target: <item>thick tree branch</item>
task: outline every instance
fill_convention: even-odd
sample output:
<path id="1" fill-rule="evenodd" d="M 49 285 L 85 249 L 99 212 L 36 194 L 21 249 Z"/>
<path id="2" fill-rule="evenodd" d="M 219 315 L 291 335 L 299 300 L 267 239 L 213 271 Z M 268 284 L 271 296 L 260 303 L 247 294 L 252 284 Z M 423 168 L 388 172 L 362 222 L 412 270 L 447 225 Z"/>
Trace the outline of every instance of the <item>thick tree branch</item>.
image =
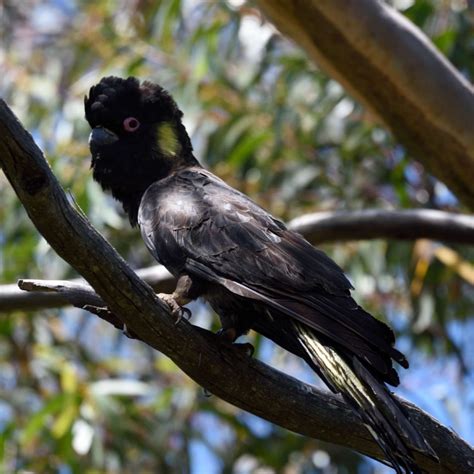
<path id="1" fill-rule="evenodd" d="M 439 179 L 449 186 L 466 205 L 474 208 L 474 137 L 472 130 L 474 119 L 474 96 L 472 87 L 438 51 L 424 34 L 403 16 L 380 0 L 256 0 L 262 9 L 281 31 L 297 42 L 317 63 L 342 84 L 352 94 L 379 116 L 405 146 Z"/>
<path id="2" fill-rule="evenodd" d="M 340 400 L 329 393 L 320 391 L 291 379 L 285 380 L 281 379 L 278 383 L 287 385 L 288 392 L 285 397 L 290 405 L 295 406 L 299 402 L 293 398 L 295 389 L 299 392 L 304 386 L 307 391 L 307 396 L 315 396 L 318 401 L 317 405 L 306 403 L 305 416 L 316 416 L 321 424 L 322 420 L 319 410 L 324 409 L 323 418 L 329 417 L 332 424 L 326 425 L 324 431 L 329 437 L 324 439 L 319 433 L 316 437 L 337 443 L 338 439 L 347 440 L 348 434 L 340 431 L 345 422 L 349 427 L 353 423 L 360 423 Z M 59 294 L 72 305 L 82 308 L 91 306 L 94 313 L 117 328 L 122 329 L 124 324 L 114 316 L 105 311 L 96 311 L 96 309 L 105 306 L 105 302 L 95 293 L 91 287 L 82 283 L 63 281 L 19 280 L 19 287 L 29 292 L 42 292 L 47 291 Z M 408 410 L 413 420 L 424 424 L 425 428 L 430 425 L 429 431 L 433 436 L 440 428 L 446 436 L 454 434 L 413 405 L 400 400 Z M 304 419 L 298 421 L 294 418 L 296 414 L 291 413 L 292 421 L 300 428 L 296 431 L 302 434 L 306 434 L 304 430 L 310 427 Z M 258 369 L 260 378 L 268 371 L 273 370 L 262 364 Z M 441 462 L 442 470 L 435 472 L 453 472 Z M 236 372 L 240 367 L 240 361 L 236 361 L 235 368 Z M 270 419 L 267 414 L 259 413 L 263 418 Z M 255 387 L 254 391 L 262 388 L 259 380 L 259 388 Z M 245 371 L 252 368 L 243 366 Z M 248 411 L 252 411 L 251 407 L 247 407 Z M 342 407 L 342 412 L 336 411 Z M 225 363 L 234 363 L 229 360 Z M 350 421 L 346 419 L 349 415 Z M 199 332 L 202 329 L 196 328 Z M 265 380 L 263 385 L 267 385 Z M 291 410 L 286 410 L 289 414 Z"/>
<path id="3" fill-rule="evenodd" d="M 378 210 L 350 211 L 346 212 L 320 212 L 304 215 L 293 220 L 289 224 L 290 228 L 304 235 L 307 239 L 316 244 L 338 241 L 381 238 L 414 240 L 420 238 L 427 238 L 453 243 L 474 244 L 474 216 L 450 213 L 436 210 L 419 209 L 398 211 Z M 0 312 L 4 312 L 16 310 L 31 310 L 64 306 L 69 303 L 58 293 L 44 292 L 27 293 L 19 289 L 17 285 L 0 285 Z M 173 288 L 174 279 L 163 266 L 155 266 L 138 270 L 137 274 L 158 292 L 169 292 Z M 71 282 L 79 282 L 82 280 L 78 279 Z"/>
<path id="4" fill-rule="evenodd" d="M 113 314 L 144 342 L 167 355 L 196 382 L 226 401 L 295 432 L 345 445 L 381 460 L 382 454 L 362 424 L 337 397 L 319 391 L 218 343 L 215 336 L 207 331 L 196 328 L 184 321 L 176 325 L 167 308 L 156 296 L 151 288 L 136 276 L 116 252 L 68 202 L 65 195 L 30 135 L 24 130 L 3 101 L 0 101 L 0 162 L 6 175 L 35 225 L 57 253 L 74 267 L 91 285 Z M 404 402 L 415 424 L 439 455 L 443 472 L 470 473 L 474 464 L 474 452 L 470 447 L 449 430 L 415 407 Z M 417 462 L 429 472 L 437 472 L 437 467 L 426 457 L 418 455 Z"/>

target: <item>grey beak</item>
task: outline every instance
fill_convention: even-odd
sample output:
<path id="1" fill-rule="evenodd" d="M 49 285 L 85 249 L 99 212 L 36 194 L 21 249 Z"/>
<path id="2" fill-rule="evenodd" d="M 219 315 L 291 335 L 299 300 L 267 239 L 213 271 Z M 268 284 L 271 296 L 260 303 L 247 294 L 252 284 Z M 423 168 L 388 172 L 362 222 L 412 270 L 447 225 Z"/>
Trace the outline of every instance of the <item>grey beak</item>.
<path id="1" fill-rule="evenodd" d="M 97 146 L 110 145 L 118 140 L 118 136 L 114 133 L 106 128 L 100 127 L 95 127 L 92 131 L 89 137 L 89 146 Z"/>

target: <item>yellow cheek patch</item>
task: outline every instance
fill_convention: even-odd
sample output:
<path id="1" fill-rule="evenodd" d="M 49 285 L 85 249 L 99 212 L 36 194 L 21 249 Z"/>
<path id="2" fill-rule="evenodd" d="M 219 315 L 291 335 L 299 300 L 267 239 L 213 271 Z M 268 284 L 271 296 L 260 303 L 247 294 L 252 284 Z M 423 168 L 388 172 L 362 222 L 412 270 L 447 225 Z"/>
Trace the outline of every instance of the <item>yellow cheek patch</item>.
<path id="1" fill-rule="evenodd" d="M 157 129 L 158 145 L 162 153 L 168 156 L 176 156 L 179 152 L 181 147 L 178 139 L 177 132 L 173 124 L 165 122 L 158 125 Z"/>

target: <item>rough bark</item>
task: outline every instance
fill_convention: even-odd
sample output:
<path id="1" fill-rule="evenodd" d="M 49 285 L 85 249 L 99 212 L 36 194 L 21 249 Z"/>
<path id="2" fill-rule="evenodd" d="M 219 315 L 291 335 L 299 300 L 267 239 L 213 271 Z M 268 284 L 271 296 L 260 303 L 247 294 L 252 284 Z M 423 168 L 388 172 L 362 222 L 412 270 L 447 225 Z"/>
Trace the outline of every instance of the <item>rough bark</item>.
<path id="1" fill-rule="evenodd" d="M 461 75 L 435 48 L 426 36 L 414 25 L 388 5 L 378 0 L 256 0 L 262 10 L 279 29 L 306 50 L 310 57 L 345 87 L 347 91 L 369 108 L 390 128 L 403 145 L 425 165 L 427 169 L 443 182 L 470 208 L 474 208 L 474 136 L 472 129 L 474 118 L 474 96 L 472 87 Z"/>
<path id="2" fill-rule="evenodd" d="M 55 251 L 78 271 L 90 284 L 112 313 L 142 341 L 167 355 L 186 373 L 201 386 L 230 403 L 295 432 L 344 445 L 378 459 L 384 458 L 375 442 L 360 422 L 337 397 L 317 390 L 275 370 L 256 360 L 247 358 L 232 348 L 218 343 L 215 335 L 195 327 L 184 320 L 176 324 L 167 307 L 155 294 L 152 289 L 137 276 L 117 253 L 88 222 L 83 214 L 76 211 L 70 204 L 39 149 L 3 101 L 0 100 L 0 164 L 36 227 Z M 474 467 L 474 451 L 455 434 L 414 406 L 403 401 L 414 422 L 440 457 L 442 472 L 469 473 Z M 429 472 L 437 472 L 438 468 L 425 456 L 417 455 L 418 464 Z"/>

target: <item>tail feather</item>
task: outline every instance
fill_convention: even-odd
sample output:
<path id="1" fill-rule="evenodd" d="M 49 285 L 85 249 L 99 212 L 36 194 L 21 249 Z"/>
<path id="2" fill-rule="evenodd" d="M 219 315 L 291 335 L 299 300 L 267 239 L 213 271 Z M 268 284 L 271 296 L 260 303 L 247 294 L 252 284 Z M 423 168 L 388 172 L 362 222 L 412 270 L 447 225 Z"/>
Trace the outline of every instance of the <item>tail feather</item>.
<path id="1" fill-rule="evenodd" d="M 436 454 L 424 439 L 414 428 L 398 403 L 391 395 L 385 385 L 377 381 L 355 356 L 350 363 L 330 347 L 326 346 L 317 340 L 315 333 L 296 321 L 294 324 L 298 339 L 309 359 L 323 376 L 332 390 L 342 395 L 344 399 L 358 414 L 383 451 L 387 459 L 398 474 L 422 474 L 414 459 L 411 448 L 435 458 Z"/>

